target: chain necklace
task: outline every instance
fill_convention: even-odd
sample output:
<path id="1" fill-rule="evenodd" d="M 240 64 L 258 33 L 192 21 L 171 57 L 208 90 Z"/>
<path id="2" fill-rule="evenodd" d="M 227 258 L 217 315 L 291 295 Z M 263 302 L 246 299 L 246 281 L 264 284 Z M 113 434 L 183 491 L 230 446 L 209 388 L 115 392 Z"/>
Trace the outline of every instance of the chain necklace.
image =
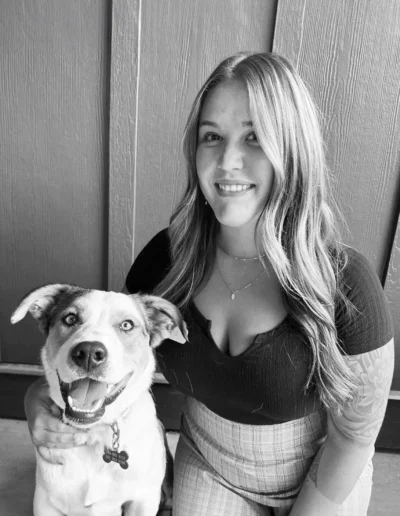
<path id="1" fill-rule="evenodd" d="M 236 294 L 248 288 L 254 284 L 266 271 L 264 269 L 256 278 L 246 285 L 240 288 L 241 289 L 232 290 L 230 286 L 224 277 L 220 268 L 219 262 L 217 257 L 216 263 L 217 261 L 217 267 L 220 275 L 224 283 L 230 292 L 230 296 L 232 300 L 234 300 L 236 296 Z M 250 259 L 244 259 L 246 260 L 254 260 L 259 258 L 252 258 Z M 240 260 L 244 260 L 240 258 L 239 258 L 236 259 Z"/>
<path id="2" fill-rule="evenodd" d="M 224 254 L 237 261 L 241 261 L 244 262 L 260 260 L 261 257 L 262 258 L 266 256 L 266 254 L 264 254 L 260 257 L 259 256 L 248 258 L 243 258 L 232 255 L 223 250 L 222 248 L 218 246 L 218 249 Z"/>

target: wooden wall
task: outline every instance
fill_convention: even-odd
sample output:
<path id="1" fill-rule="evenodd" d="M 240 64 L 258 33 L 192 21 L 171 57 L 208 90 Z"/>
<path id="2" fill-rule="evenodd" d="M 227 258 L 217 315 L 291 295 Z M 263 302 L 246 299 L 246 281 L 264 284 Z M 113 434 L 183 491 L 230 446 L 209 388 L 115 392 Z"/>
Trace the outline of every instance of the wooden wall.
<path id="1" fill-rule="evenodd" d="M 106 196 L 106 153 L 108 78 L 109 45 L 107 0 L 68 1 L 36 0 L 3 0 L 0 11 L 0 222 L 0 267 L 1 273 L 0 300 L 0 361 L 7 362 L 37 363 L 41 338 L 33 321 L 28 320 L 15 327 L 10 326 L 10 316 L 17 303 L 29 290 L 48 282 L 73 282 L 84 286 L 102 288 L 106 286 L 107 227 Z"/>

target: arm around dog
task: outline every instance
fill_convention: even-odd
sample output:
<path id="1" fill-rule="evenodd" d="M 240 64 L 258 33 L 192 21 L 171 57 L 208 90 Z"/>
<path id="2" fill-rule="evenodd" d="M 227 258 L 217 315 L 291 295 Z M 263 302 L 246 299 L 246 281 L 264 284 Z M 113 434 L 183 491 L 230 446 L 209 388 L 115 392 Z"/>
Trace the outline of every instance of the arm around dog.
<path id="1" fill-rule="evenodd" d="M 86 444 L 89 436 L 88 432 L 79 432 L 74 428 L 63 423 L 59 420 L 60 409 L 54 404 L 50 398 L 47 384 L 44 378 L 40 378 L 33 383 L 28 389 L 25 396 L 24 405 L 30 433 L 33 443 L 37 448 L 42 457 L 47 460 L 46 454 L 40 448 L 70 448 Z"/>

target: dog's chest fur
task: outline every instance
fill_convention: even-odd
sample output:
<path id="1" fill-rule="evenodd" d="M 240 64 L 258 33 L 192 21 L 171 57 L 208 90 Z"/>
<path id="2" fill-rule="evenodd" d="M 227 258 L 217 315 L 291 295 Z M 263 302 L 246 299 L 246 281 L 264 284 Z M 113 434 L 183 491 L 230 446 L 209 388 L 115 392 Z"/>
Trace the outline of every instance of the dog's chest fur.
<path id="1" fill-rule="evenodd" d="M 159 466 L 160 460 L 165 463 L 165 453 L 162 432 L 153 411 L 153 404 L 148 405 L 145 398 L 134 405 L 138 410 L 132 410 L 125 419 L 120 422 L 121 431 L 119 449 L 128 452 L 128 469 L 123 469 L 115 462 L 107 463 L 103 460 L 104 444 L 111 448 L 110 432 L 102 425 L 94 437 L 97 441 L 89 446 L 82 446 L 65 450 L 53 450 L 52 454 L 64 462 L 61 466 L 50 464 L 37 455 L 37 479 L 51 495 L 53 505 L 66 514 L 79 516 L 96 514 L 95 510 L 96 506 L 109 507 L 110 516 L 120 515 L 120 501 L 130 499 L 136 492 L 140 493 L 146 490 L 149 483 L 161 484 L 164 468 Z M 151 395 L 145 393 L 144 398 Z M 146 406 L 147 410 L 142 410 Z"/>

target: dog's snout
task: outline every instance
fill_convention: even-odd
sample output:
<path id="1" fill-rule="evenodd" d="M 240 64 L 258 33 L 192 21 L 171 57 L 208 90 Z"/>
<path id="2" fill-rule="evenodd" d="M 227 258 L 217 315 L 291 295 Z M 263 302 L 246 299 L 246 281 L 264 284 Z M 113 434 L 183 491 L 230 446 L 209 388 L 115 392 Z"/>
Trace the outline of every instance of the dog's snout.
<path id="1" fill-rule="evenodd" d="M 94 341 L 85 341 L 78 344 L 72 349 L 70 354 L 73 362 L 81 368 L 87 371 L 92 371 L 99 367 L 106 361 L 108 354 L 106 347 L 100 342 Z"/>

